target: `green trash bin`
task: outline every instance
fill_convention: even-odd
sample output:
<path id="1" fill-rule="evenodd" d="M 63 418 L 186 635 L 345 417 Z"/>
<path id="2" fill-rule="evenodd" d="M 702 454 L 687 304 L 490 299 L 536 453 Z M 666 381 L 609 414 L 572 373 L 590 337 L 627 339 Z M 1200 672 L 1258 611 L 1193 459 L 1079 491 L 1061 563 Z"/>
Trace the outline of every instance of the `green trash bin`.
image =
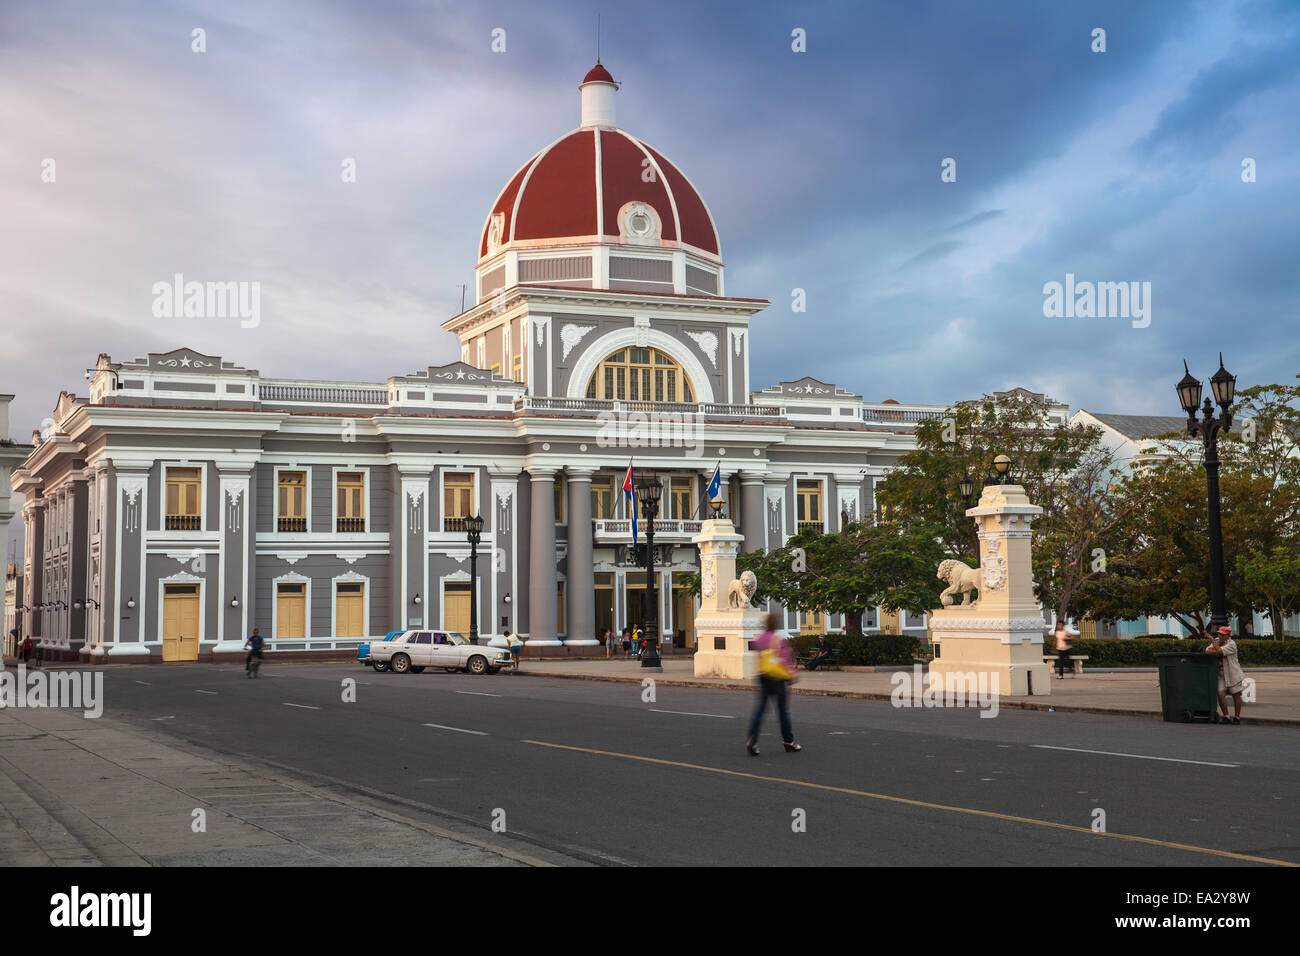
<path id="1" fill-rule="evenodd" d="M 1158 669 L 1163 719 L 1170 722 L 1195 722 L 1218 723 L 1217 693 L 1220 655 L 1201 652 L 1183 653 L 1163 653 L 1154 655 Z"/>

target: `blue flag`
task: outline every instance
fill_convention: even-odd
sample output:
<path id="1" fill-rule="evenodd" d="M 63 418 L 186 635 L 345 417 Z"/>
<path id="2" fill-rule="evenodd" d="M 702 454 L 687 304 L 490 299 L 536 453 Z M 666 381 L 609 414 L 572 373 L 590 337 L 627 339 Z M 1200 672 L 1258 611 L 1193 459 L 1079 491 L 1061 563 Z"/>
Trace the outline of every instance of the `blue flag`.
<path id="1" fill-rule="evenodd" d="M 721 496 L 721 492 L 720 461 L 715 467 L 715 471 L 706 489 L 706 497 L 710 501 Z"/>

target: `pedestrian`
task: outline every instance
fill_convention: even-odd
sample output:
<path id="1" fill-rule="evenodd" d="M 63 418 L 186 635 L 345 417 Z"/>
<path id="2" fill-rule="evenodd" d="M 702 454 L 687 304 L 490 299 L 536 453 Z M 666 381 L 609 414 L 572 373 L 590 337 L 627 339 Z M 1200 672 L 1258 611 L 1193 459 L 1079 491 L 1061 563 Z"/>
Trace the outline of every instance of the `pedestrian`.
<path id="1" fill-rule="evenodd" d="M 1064 674 L 1069 664 L 1070 640 L 1064 620 L 1057 620 L 1054 636 L 1054 646 L 1057 653 L 1057 660 L 1056 667 L 1058 679 L 1064 679 Z"/>
<path id="2" fill-rule="evenodd" d="M 631 627 L 625 625 L 621 637 L 622 646 L 625 659 L 630 657 L 631 649 Z"/>
<path id="3" fill-rule="evenodd" d="M 511 673 L 518 673 L 521 661 L 524 644 L 521 638 L 507 631 L 506 638 L 511 653 L 512 665 Z"/>
<path id="4" fill-rule="evenodd" d="M 831 656 L 832 650 L 828 635 L 823 634 L 819 638 L 818 646 L 816 652 L 809 662 L 806 669 L 810 671 L 814 670 Z"/>
<path id="5" fill-rule="evenodd" d="M 1230 627 L 1221 626 L 1205 650 L 1210 653 L 1219 655 L 1218 698 L 1225 724 L 1239 725 L 1244 685 L 1244 673 L 1239 663 L 1237 646 L 1232 638 Z M 1227 700 L 1228 695 L 1233 696 L 1234 706 L 1233 716 L 1229 719 Z"/>
<path id="6" fill-rule="evenodd" d="M 38 667 L 42 666 L 43 660 L 44 644 L 43 637 L 42 639 L 34 643 L 33 648 L 34 666 Z"/>
<path id="7" fill-rule="evenodd" d="M 24 637 L 21 647 L 20 660 L 25 663 L 30 659 L 32 648 L 32 643 L 30 635 Z"/>
<path id="8" fill-rule="evenodd" d="M 789 643 L 777 630 L 779 622 L 777 615 L 770 613 L 766 616 L 764 632 L 752 642 L 752 648 L 759 652 L 759 700 L 750 723 L 749 736 L 746 747 L 752 756 L 760 754 L 757 745 L 761 723 L 769 698 L 773 699 L 778 713 L 782 738 L 786 752 L 796 752 L 802 749 L 794 739 L 788 701 L 789 686 L 795 675 L 795 665 Z"/>
<path id="9" fill-rule="evenodd" d="M 612 629 L 608 626 L 603 630 L 602 641 L 605 646 L 606 655 L 607 659 L 611 659 L 613 647 L 613 636 Z"/>

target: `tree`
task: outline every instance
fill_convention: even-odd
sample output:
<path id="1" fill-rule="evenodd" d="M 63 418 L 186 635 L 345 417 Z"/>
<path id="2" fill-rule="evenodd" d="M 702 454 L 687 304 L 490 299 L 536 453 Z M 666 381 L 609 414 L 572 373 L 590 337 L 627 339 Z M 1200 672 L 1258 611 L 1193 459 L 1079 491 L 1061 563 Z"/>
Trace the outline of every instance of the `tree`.
<path id="1" fill-rule="evenodd" d="M 1270 614 L 1275 634 L 1280 634 L 1287 606 L 1285 583 L 1274 575 L 1285 574 L 1300 543 L 1300 388 L 1267 384 L 1243 389 L 1234 408 L 1234 430 L 1219 435 L 1222 524 L 1226 602 L 1246 630 L 1255 608 Z M 1128 520 L 1116 528 L 1112 551 L 1108 551 L 1108 573 L 1086 584 L 1078 602 L 1095 618 L 1131 618 L 1149 615 L 1170 615 L 1196 633 L 1208 624 L 1210 578 L 1206 481 L 1203 443 L 1177 434 L 1159 441 L 1163 460 L 1125 476 L 1119 491 L 1132 507 Z"/>
<path id="2" fill-rule="evenodd" d="M 906 530 L 935 525 L 945 554 L 971 564 L 980 562 L 975 522 L 967 516 L 957 488 L 963 475 L 970 475 L 978 483 L 991 472 L 994 458 L 1003 453 L 1013 460 L 1012 481 L 1023 486 L 1031 501 L 1045 510 L 1033 526 L 1034 563 L 1037 598 L 1064 619 L 1077 614 L 1074 597 L 1088 577 L 1101 573 L 1093 552 L 1109 550 L 1107 537 L 1123 522 L 1130 505 L 1116 490 L 1112 454 L 1100 443 L 1100 430 L 1049 420 L 1049 403 L 1045 399 L 1015 394 L 956 404 L 944 417 L 923 422 L 916 430 L 917 451 L 905 455 L 880 488 L 879 499 L 885 519 Z"/>
<path id="3" fill-rule="evenodd" d="M 851 522 L 838 532 L 824 533 L 812 528 L 798 532 L 780 549 L 742 553 L 737 558 L 737 574 L 752 570 L 756 578 L 755 606 L 771 600 L 794 610 L 846 615 L 846 633 L 860 636 L 862 615 L 869 607 L 880 606 L 890 610 L 904 609 L 924 614 L 936 606 L 943 583 L 934 574 L 943 554 L 932 527 L 909 530 L 867 522 Z M 687 578 L 687 588 L 697 596 L 700 592 L 699 575 Z"/>
<path id="4" fill-rule="evenodd" d="M 1266 608 L 1271 618 L 1274 638 L 1281 639 L 1284 635 L 1284 621 L 1287 616 L 1300 611 L 1300 550 L 1278 546 L 1267 554 L 1255 549 L 1237 558 L 1236 568 L 1245 591 Z"/>
<path id="5" fill-rule="evenodd" d="M 902 608 L 915 613 L 927 613 L 937 605 L 942 585 L 935 572 L 943 553 L 933 528 L 920 527 L 909 530 L 867 522 L 851 522 L 839 532 L 825 533 L 810 528 L 797 533 L 781 548 L 765 552 L 755 571 L 765 595 L 791 609 L 845 615 L 847 634 L 860 635 L 862 614 L 870 607 L 879 606 L 891 611 Z"/>

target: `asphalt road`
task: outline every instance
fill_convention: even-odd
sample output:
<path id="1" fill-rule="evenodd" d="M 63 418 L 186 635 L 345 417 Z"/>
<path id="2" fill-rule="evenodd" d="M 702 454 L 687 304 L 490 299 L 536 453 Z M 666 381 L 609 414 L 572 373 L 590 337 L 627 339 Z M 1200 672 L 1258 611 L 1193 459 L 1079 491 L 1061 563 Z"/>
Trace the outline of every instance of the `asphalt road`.
<path id="1" fill-rule="evenodd" d="M 470 822 L 488 832 L 500 813 L 512 835 L 561 852 L 604 863 L 717 865 L 1266 865 L 1268 860 L 1300 863 L 1300 750 L 1294 730 L 1275 728 L 1166 724 L 1152 719 L 1006 710 L 990 720 L 969 709 L 898 709 L 886 702 L 795 696 L 791 706 L 802 753 L 785 754 L 769 710 L 757 758 L 743 749 L 753 695 L 737 691 L 660 687 L 648 703 L 639 685 L 507 675 L 380 674 L 353 664 L 268 664 L 256 681 L 229 664 L 107 668 L 104 715 L 383 799 L 408 815 Z M 342 700 L 345 678 L 357 680 L 355 703 Z M 1104 811 L 1104 834 L 1092 832 L 1098 809 Z"/>

